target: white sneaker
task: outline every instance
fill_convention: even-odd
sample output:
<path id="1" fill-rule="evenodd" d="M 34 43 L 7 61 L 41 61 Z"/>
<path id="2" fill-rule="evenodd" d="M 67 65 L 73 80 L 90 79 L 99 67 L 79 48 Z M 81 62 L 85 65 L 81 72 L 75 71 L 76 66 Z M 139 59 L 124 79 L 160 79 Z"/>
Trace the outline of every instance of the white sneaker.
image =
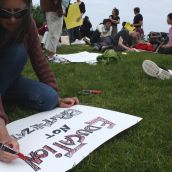
<path id="1" fill-rule="evenodd" d="M 84 42 L 81 38 L 81 40 L 76 39 L 75 41 L 70 44 L 73 45 L 81 45 L 85 44 L 85 40 Z"/>
<path id="2" fill-rule="evenodd" d="M 85 40 L 85 43 L 91 45 L 90 38 L 89 38 L 85 36 L 83 39 L 84 42 Z"/>
<path id="3" fill-rule="evenodd" d="M 142 69 L 143 67 L 144 72 L 150 76 L 155 77 L 162 80 L 169 79 L 171 78 L 171 76 L 170 72 L 167 71 L 159 67 L 158 66 L 157 64 L 150 60 L 144 60 L 142 64 Z"/>
<path id="4" fill-rule="evenodd" d="M 82 39 L 78 41 L 80 42 L 79 43 L 82 45 L 84 45 L 86 42 Z"/>

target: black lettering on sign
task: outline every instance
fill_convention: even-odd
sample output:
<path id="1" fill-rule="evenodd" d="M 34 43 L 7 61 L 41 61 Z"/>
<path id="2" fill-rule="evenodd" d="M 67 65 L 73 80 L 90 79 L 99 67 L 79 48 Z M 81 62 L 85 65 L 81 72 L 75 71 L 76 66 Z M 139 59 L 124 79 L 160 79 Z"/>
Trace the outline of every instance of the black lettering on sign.
<path id="1" fill-rule="evenodd" d="M 58 117 L 61 119 L 69 119 L 73 117 L 74 116 L 79 115 L 83 112 L 73 109 L 67 109 L 69 110 L 64 110 L 64 111 L 60 113 Z"/>
<path id="2" fill-rule="evenodd" d="M 48 139 L 55 136 L 56 135 L 52 135 L 46 134 L 44 135 L 48 137 L 45 139 Z"/>
<path id="3" fill-rule="evenodd" d="M 20 134 L 16 134 L 16 136 L 20 137 L 18 138 L 22 137 L 21 138 L 26 136 L 27 135 L 28 135 L 35 131 L 34 129 L 32 130 L 29 129 L 31 128 L 26 128 L 20 131 L 22 132 Z"/>
<path id="4" fill-rule="evenodd" d="M 62 131 L 59 129 L 55 129 L 57 130 L 53 130 L 52 133 L 57 134 L 58 134 Z"/>
<path id="5" fill-rule="evenodd" d="M 44 135 L 48 137 L 45 139 L 49 139 L 55 136 L 56 135 L 61 133 L 62 131 L 66 133 L 69 129 L 70 131 L 70 128 L 66 125 L 64 125 L 60 128 L 52 131 L 52 134 L 46 134 Z"/>

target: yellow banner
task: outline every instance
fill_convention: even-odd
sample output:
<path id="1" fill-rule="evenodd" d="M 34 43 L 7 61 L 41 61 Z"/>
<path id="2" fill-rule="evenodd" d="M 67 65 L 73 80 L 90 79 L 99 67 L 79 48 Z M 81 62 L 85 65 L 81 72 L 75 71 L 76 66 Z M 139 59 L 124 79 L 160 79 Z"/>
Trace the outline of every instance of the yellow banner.
<path id="1" fill-rule="evenodd" d="M 83 24 L 83 20 L 81 16 L 81 11 L 80 13 L 79 4 L 77 3 L 73 3 L 75 4 L 72 4 L 69 6 L 68 13 L 67 17 L 64 18 L 66 24 L 66 28 L 69 29 L 79 26 L 81 26 Z"/>

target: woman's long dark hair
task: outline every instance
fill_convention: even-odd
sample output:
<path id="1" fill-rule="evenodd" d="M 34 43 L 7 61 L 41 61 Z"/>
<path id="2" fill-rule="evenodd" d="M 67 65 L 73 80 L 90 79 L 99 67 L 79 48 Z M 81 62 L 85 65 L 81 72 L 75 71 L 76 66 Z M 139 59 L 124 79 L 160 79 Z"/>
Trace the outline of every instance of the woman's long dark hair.
<path id="1" fill-rule="evenodd" d="M 7 31 L 0 26 L 0 49 L 4 48 L 4 47 L 9 45 L 14 42 L 15 42 L 19 43 L 23 41 L 29 30 L 31 26 L 31 18 L 32 4 L 32 0 L 23 0 L 26 4 L 28 9 L 28 13 L 24 16 L 22 20 L 21 25 L 14 35 L 15 35 L 12 39 L 10 35 L 9 37 L 9 35 L 8 31 Z M 0 4 L 0 6 L 2 5 L 4 0 L 2 0 Z"/>

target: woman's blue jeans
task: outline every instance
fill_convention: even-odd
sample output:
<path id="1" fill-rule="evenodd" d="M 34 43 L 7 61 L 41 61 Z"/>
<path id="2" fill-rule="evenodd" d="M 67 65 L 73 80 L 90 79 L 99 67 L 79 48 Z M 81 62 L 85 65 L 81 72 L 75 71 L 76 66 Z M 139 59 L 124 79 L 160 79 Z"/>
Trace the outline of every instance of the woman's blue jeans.
<path id="1" fill-rule="evenodd" d="M 28 57 L 26 50 L 23 45 L 19 44 L 13 44 L 8 47 L 7 48 L 0 51 L 0 94 L 4 100 L 6 100 L 13 101 L 22 105 L 37 109 L 37 110 L 42 111 L 50 110 L 56 107 L 58 103 L 58 94 L 54 89 L 47 85 L 38 81 L 29 79 L 22 76 L 21 74 L 26 63 L 27 63 Z"/>

